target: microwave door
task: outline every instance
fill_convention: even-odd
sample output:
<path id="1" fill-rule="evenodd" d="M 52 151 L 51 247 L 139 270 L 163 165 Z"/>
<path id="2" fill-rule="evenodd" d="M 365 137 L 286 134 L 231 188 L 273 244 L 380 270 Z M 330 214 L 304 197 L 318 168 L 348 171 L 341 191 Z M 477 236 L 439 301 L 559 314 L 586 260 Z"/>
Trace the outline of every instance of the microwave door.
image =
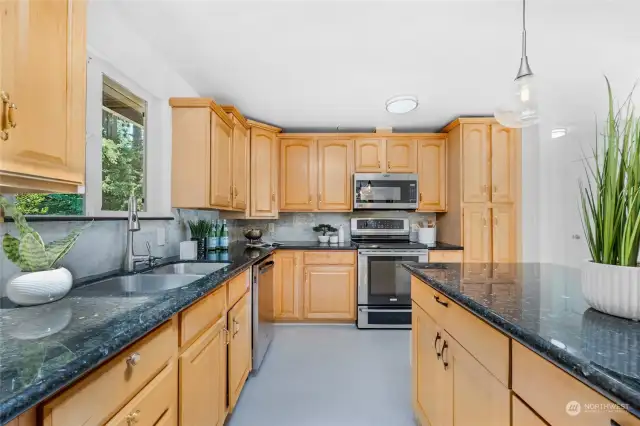
<path id="1" fill-rule="evenodd" d="M 402 180 L 392 179 L 386 179 L 375 176 L 367 177 L 360 177 L 356 174 L 354 189 L 354 208 L 359 209 L 417 209 L 417 181 L 409 179 Z"/>

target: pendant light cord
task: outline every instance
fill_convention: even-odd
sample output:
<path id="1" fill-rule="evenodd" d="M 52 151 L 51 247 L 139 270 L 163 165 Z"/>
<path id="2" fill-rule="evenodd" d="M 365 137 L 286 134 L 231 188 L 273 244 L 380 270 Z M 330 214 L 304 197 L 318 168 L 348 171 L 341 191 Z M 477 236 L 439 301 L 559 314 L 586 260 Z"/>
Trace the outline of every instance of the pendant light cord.
<path id="1" fill-rule="evenodd" d="M 526 57 L 526 25 L 526 0 L 523 0 L 522 9 L 522 58 Z"/>

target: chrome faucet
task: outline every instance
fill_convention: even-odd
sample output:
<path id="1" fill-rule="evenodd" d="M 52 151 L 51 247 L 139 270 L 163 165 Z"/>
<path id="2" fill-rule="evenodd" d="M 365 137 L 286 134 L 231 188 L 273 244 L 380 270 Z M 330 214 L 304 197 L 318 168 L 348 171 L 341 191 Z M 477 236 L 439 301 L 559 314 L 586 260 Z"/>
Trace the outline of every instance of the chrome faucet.
<path id="1" fill-rule="evenodd" d="M 123 268 L 125 272 L 134 272 L 136 263 L 148 261 L 149 266 L 153 266 L 153 262 L 161 257 L 152 256 L 149 242 L 147 240 L 147 245 L 148 255 L 135 255 L 133 247 L 133 233 L 141 230 L 140 225 L 137 208 L 137 202 L 136 197 L 132 195 L 129 199 L 128 206 L 127 239 L 125 256 L 123 264 Z"/>

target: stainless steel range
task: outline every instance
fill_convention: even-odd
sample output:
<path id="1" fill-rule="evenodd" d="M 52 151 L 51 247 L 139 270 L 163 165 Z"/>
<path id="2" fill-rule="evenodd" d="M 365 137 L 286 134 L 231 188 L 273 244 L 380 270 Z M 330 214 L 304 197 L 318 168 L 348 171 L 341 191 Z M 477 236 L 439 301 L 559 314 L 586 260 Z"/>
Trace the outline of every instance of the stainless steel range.
<path id="1" fill-rule="evenodd" d="M 400 263 L 408 261 L 427 262 L 429 252 L 423 245 L 409 241 L 409 219 L 391 218 L 352 218 L 351 223 L 351 237 L 358 249 L 358 313 L 357 324 L 358 328 L 398 328 L 407 329 L 411 328 L 410 274 Z"/>

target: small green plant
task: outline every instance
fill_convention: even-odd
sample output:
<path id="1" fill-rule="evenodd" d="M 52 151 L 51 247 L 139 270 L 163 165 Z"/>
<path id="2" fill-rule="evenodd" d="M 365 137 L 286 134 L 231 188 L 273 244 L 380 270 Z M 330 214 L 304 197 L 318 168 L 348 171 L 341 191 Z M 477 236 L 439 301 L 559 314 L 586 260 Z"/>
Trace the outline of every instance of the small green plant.
<path id="1" fill-rule="evenodd" d="M 188 221 L 188 225 L 191 233 L 191 237 L 200 239 L 208 237 L 212 229 L 211 222 L 201 219 L 196 221 Z"/>
<path id="2" fill-rule="evenodd" d="M 593 153 L 595 165 L 591 165 L 585 158 L 584 163 L 589 179 L 586 185 L 580 181 L 582 218 L 583 228 L 593 261 L 597 263 L 637 267 L 640 247 L 640 118 L 635 116 L 630 95 L 618 111 L 614 111 L 613 97 L 609 80 L 606 79 L 608 91 L 609 106 L 608 115 L 604 132 L 604 145 L 601 153 L 597 141 Z"/>
<path id="3" fill-rule="evenodd" d="M 313 226 L 313 231 L 316 232 L 322 232 L 322 236 L 326 236 L 327 232 L 336 232 L 337 230 L 336 228 L 331 225 L 327 224 L 321 224 L 314 227 Z"/>
<path id="4" fill-rule="evenodd" d="M 86 224 L 73 230 L 69 235 L 62 239 L 45 244 L 40 235 L 32 228 L 28 224 L 22 213 L 11 203 L 5 198 L 0 195 L 0 206 L 10 215 L 11 215 L 20 234 L 19 238 L 14 237 L 7 233 L 4 235 L 2 243 L 3 250 L 8 259 L 17 266 L 24 272 L 32 272 L 43 271 L 53 269 L 62 258 L 68 253 L 75 243 L 84 229 L 90 226 L 92 222 Z"/>

